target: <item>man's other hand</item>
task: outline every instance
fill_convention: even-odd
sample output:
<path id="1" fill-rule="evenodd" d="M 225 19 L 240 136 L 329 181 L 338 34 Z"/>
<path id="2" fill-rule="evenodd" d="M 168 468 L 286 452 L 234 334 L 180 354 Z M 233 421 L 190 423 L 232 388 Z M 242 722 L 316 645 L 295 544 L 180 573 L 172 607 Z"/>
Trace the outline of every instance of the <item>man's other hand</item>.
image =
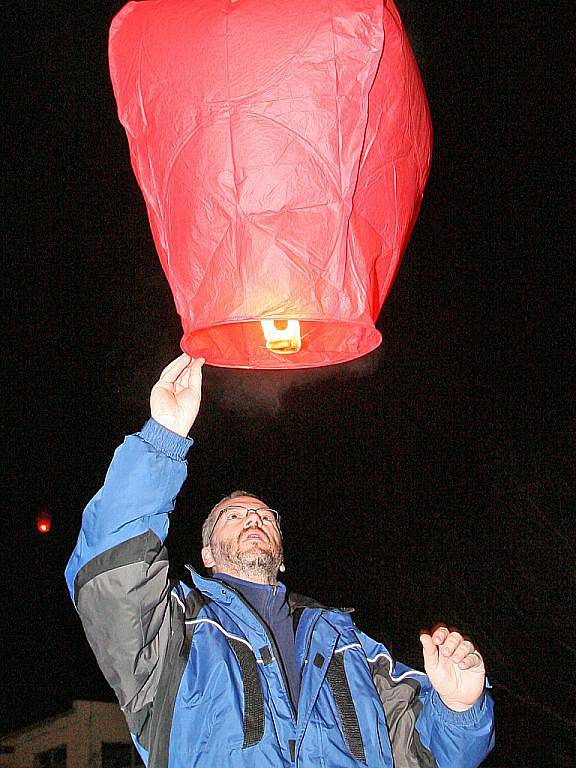
<path id="1" fill-rule="evenodd" d="M 182 354 L 168 365 L 162 372 L 159 379 L 152 389 L 150 400 L 151 414 L 154 419 L 163 426 L 176 433 L 186 437 L 198 414 L 201 400 L 202 368 L 205 361 L 203 358 L 192 358 L 186 354 Z"/>
<path id="2" fill-rule="evenodd" d="M 485 683 L 485 668 L 483 659 L 470 641 L 463 638 L 461 634 L 455 631 L 450 631 L 444 626 L 440 626 L 431 635 L 424 632 L 420 635 L 423 651 L 425 670 L 433 686 L 446 706 L 455 711 L 466 711 L 476 702 L 483 692 Z"/>

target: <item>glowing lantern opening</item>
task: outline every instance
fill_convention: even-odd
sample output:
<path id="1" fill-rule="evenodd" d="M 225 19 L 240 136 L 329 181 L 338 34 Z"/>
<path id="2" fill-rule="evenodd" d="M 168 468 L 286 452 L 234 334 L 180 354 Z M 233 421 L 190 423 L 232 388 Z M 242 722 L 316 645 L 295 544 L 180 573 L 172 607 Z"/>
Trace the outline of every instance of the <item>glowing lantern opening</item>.
<path id="1" fill-rule="evenodd" d="M 110 32 L 110 69 L 119 117 L 127 132 L 133 168 L 144 196 L 155 244 L 183 325 L 182 349 L 214 365 L 250 368 L 290 368 L 327 365 L 348 361 L 372 351 L 382 340 L 374 323 L 390 290 L 417 216 L 430 165 L 431 125 L 425 94 L 403 25 L 392 0 L 332 0 L 327 4 L 304 0 L 158 0 L 128 3 L 113 20 Z M 274 317 L 300 323 L 300 336 L 278 337 Z"/>
<path id="2" fill-rule="evenodd" d="M 271 320 L 267 319 L 261 321 L 262 328 L 266 342 L 266 347 L 273 352 L 280 354 L 292 354 L 300 351 L 301 347 L 300 323 L 296 320 Z"/>

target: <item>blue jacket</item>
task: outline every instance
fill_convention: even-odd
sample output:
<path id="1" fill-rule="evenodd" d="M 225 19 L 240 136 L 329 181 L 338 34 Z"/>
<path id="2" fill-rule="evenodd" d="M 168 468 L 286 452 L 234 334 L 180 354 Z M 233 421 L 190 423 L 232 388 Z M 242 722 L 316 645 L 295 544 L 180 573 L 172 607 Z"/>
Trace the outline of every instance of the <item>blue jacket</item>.
<path id="1" fill-rule="evenodd" d="M 228 585 L 236 589 L 240 594 L 258 614 L 270 630 L 277 644 L 280 658 L 286 672 L 289 690 L 294 706 L 297 707 L 300 687 L 300 674 L 296 659 L 293 615 L 285 585 L 279 581 L 274 586 L 245 581 L 226 574 L 214 573 L 214 578 L 225 581 Z"/>
<path id="2" fill-rule="evenodd" d="M 493 745 L 492 703 L 488 694 L 464 714 L 451 711 L 442 703 L 424 674 L 394 662 L 387 649 L 358 630 L 347 611 L 323 606 L 310 599 L 290 592 L 287 599 L 294 626 L 294 647 L 301 688 L 296 708 L 292 703 L 288 680 L 275 640 L 265 623 L 237 589 L 222 580 L 202 577 L 191 569 L 192 586 L 169 581 L 167 553 L 163 545 L 173 504 L 187 473 L 185 456 L 192 441 L 177 436 L 150 420 L 139 434 L 129 436 L 117 450 L 102 488 L 85 509 L 80 535 L 66 571 L 68 585 L 90 643 L 105 676 L 116 693 L 135 741 L 146 763 L 154 768 L 184 768 L 269 766 L 311 768 L 347 768 L 351 766 L 398 768 L 472 768 L 479 765 Z"/>

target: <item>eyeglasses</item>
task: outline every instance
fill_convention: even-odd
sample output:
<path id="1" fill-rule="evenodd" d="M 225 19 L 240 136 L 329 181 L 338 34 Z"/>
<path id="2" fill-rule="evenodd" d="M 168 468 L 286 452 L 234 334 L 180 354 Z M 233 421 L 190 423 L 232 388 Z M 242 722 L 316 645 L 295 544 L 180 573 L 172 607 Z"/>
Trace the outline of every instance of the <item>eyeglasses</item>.
<path id="1" fill-rule="evenodd" d="M 256 513 L 265 525 L 274 524 L 280 531 L 280 516 L 278 511 L 267 507 L 253 508 L 248 508 L 237 505 L 232 505 L 221 510 L 210 532 L 209 538 L 211 539 L 216 526 L 223 516 L 225 523 L 232 523 L 246 518 L 249 513 Z"/>

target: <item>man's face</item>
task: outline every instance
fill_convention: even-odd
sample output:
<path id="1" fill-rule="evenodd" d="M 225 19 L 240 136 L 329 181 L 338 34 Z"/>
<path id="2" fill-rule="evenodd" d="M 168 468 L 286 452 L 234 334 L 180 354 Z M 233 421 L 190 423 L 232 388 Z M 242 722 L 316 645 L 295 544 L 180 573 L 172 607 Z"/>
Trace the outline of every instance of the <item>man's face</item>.
<path id="1" fill-rule="evenodd" d="M 275 583 L 278 569 L 282 561 L 282 540 L 275 516 L 260 499 L 250 496 L 241 496 L 221 502 L 215 512 L 210 545 L 203 548 L 202 555 L 205 566 L 222 573 L 261 583 Z"/>

